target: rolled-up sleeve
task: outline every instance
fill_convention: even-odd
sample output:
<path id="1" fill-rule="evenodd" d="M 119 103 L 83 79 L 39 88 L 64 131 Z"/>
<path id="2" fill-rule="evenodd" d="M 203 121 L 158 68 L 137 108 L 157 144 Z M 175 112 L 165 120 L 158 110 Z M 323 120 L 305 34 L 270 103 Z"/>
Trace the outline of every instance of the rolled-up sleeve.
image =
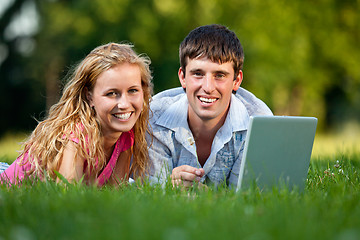
<path id="1" fill-rule="evenodd" d="M 148 147 L 150 162 L 149 177 L 150 183 L 154 184 L 158 183 L 163 184 L 171 173 L 171 169 L 173 168 L 172 163 L 172 159 L 170 151 L 166 145 L 166 144 L 161 141 L 156 135 L 152 135 L 148 134 L 147 137 L 149 148 Z"/>

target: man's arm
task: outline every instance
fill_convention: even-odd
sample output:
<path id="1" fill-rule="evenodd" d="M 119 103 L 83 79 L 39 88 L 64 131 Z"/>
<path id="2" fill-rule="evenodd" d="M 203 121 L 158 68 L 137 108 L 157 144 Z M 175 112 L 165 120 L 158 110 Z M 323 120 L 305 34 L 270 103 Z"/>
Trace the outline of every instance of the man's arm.
<path id="1" fill-rule="evenodd" d="M 235 161 L 230 172 L 230 174 L 228 180 L 228 184 L 230 187 L 233 186 L 236 188 L 238 181 L 240 171 L 241 163 L 242 160 L 245 143 L 245 141 L 242 141 L 240 146 L 235 149 L 240 149 L 238 153 L 238 154 L 234 152 L 235 156 L 238 155 L 238 156 Z"/>
<path id="2" fill-rule="evenodd" d="M 204 175 L 204 170 L 201 168 L 196 168 L 188 165 L 184 165 L 174 168 L 172 159 L 173 157 L 171 152 L 169 148 L 160 140 L 154 135 L 151 142 L 149 137 L 147 135 L 149 144 L 150 169 L 149 176 L 151 183 L 159 183 L 163 184 L 170 176 L 173 186 L 179 186 L 181 185 L 186 187 L 190 186 L 195 182 L 199 182 L 201 177 Z"/>
<path id="3" fill-rule="evenodd" d="M 161 183 L 161 184 L 165 183 L 166 179 L 170 176 L 171 170 L 173 168 L 171 152 L 166 145 L 155 136 L 150 136 L 148 133 L 146 137 L 147 138 L 149 155 L 150 165 L 149 174 L 149 178 L 151 183 Z"/>
<path id="4" fill-rule="evenodd" d="M 236 189 L 236 187 L 238 183 L 239 174 L 241 162 L 242 156 L 243 155 L 241 150 L 241 153 L 237 159 L 236 159 L 230 172 L 230 174 L 228 180 L 228 186 L 234 186 Z"/>

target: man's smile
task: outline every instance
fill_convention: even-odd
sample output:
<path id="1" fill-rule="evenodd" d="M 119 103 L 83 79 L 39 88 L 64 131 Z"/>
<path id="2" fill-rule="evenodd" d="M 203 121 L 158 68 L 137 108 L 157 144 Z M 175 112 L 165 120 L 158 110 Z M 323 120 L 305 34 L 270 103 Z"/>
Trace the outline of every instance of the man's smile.
<path id="1" fill-rule="evenodd" d="M 216 101 L 217 100 L 219 99 L 217 98 L 209 97 L 211 98 L 205 97 L 200 97 L 202 96 L 198 97 L 199 100 L 204 103 L 212 103 Z"/>

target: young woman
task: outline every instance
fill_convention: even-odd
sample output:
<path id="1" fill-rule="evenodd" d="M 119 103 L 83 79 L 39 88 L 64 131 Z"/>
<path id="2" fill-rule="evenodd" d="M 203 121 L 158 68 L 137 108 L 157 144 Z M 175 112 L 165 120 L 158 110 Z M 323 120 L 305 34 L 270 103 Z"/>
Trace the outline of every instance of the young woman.
<path id="1" fill-rule="evenodd" d="M 49 115 L 44 121 L 40 122 L 24 145 L 24 149 L 20 155 L 0 176 L 2 183 L 18 184 L 25 178 L 35 178 L 42 179 L 46 177 L 59 181 L 55 171 L 60 172 L 68 181 L 82 181 L 88 184 L 95 184 L 101 186 L 107 183 L 113 184 L 125 181 L 131 176 L 135 178 L 143 178 L 148 161 L 148 155 L 145 134 L 148 130 L 149 102 L 152 91 L 151 74 L 149 69 L 150 59 L 143 55 L 136 55 L 131 45 L 111 43 L 93 49 L 77 67 L 64 89 L 63 94 L 58 103 L 51 107 Z"/>

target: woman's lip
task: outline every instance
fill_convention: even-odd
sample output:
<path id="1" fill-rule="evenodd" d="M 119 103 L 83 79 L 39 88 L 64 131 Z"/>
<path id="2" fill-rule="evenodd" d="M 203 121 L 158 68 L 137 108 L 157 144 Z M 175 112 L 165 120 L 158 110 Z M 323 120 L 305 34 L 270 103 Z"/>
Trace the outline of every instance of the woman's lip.
<path id="1" fill-rule="evenodd" d="M 122 120 L 126 120 L 130 118 L 132 114 L 132 112 L 127 112 L 125 113 L 118 113 L 112 114 L 117 118 Z"/>

